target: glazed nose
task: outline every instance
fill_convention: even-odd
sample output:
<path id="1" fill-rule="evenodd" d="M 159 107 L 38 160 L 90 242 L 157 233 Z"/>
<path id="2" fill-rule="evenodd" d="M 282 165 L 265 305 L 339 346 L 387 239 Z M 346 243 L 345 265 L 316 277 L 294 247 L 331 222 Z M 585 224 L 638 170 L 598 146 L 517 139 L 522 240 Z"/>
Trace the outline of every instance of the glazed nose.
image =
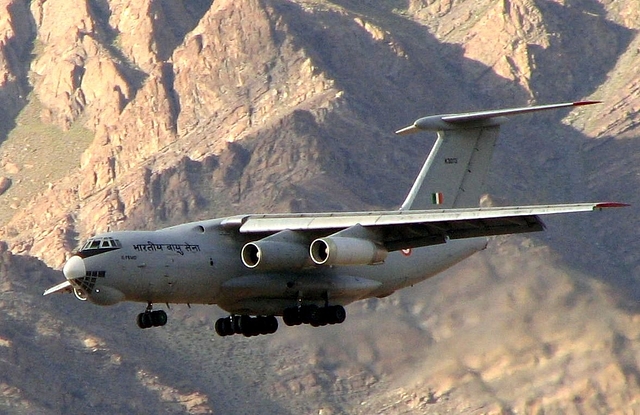
<path id="1" fill-rule="evenodd" d="M 86 268 L 83 259 L 78 256 L 72 256 L 65 264 L 63 268 L 63 273 L 67 280 L 72 280 L 84 277 L 86 276 Z"/>

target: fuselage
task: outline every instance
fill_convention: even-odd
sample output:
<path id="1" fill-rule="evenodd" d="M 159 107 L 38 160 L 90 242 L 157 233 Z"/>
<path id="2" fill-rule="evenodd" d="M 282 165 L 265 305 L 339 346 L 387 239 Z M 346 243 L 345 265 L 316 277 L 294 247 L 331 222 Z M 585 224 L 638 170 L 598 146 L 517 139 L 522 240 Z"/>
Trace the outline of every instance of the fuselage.
<path id="1" fill-rule="evenodd" d="M 302 299 L 307 303 L 321 305 L 329 300 L 333 304 L 345 305 L 363 298 L 387 296 L 397 290 L 424 280 L 452 266 L 486 246 L 486 238 L 475 238 L 452 241 L 434 246 L 391 252 L 383 263 L 372 265 L 333 266 L 310 266 L 298 270 L 262 271 L 248 268 L 241 259 L 241 250 L 252 238 L 221 226 L 223 219 L 190 223 L 154 231 L 126 231 L 105 233 L 90 239 L 65 266 L 65 274 L 74 287 L 91 301 L 102 306 L 124 301 L 161 303 L 216 304 L 230 313 L 258 315 L 281 315 L 285 308 L 293 306 Z"/>

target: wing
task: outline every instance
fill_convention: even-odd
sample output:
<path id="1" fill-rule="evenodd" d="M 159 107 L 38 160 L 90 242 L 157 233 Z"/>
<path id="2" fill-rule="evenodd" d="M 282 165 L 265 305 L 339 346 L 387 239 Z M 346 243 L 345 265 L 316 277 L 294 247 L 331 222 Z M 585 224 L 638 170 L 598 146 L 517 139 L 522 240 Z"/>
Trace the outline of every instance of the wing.
<path id="1" fill-rule="evenodd" d="M 456 239 L 540 231 L 544 229 L 544 225 L 538 216 L 543 215 L 591 211 L 626 206 L 620 203 L 582 203 L 572 204 L 454 209 L 415 211 L 379 211 L 371 212 L 276 214 L 236 216 L 223 220 L 222 225 L 228 228 L 236 228 L 240 233 L 261 235 L 278 233 L 284 231 L 297 231 L 309 234 L 311 238 L 344 232 L 355 227 L 364 228 L 369 233 L 363 238 L 372 240 L 389 251 L 444 243 L 448 239 Z"/>

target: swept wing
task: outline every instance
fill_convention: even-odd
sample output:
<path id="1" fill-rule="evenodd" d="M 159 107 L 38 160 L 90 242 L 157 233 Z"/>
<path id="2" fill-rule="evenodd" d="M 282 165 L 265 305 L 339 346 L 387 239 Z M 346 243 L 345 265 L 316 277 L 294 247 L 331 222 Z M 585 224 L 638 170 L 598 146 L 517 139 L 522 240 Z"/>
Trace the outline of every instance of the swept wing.
<path id="1" fill-rule="evenodd" d="M 475 237 L 540 231 L 544 229 L 544 225 L 539 216 L 543 215 L 600 210 L 607 208 L 627 206 L 619 203 L 579 203 L 571 204 L 452 209 L 434 210 L 354 212 L 336 213 L 264 214 L 229 217 L 223 221 L 222 225 L 229 228 L 237 228 L 240 233 L 251 234 L 269 234 L 287 230 L 320 234 L 327 234 L 358 225 L 373 231 L 378 235 L 379 241 L 390 251 L 414 247 L 444 243 L 448 239 L 458 239 Z"/>

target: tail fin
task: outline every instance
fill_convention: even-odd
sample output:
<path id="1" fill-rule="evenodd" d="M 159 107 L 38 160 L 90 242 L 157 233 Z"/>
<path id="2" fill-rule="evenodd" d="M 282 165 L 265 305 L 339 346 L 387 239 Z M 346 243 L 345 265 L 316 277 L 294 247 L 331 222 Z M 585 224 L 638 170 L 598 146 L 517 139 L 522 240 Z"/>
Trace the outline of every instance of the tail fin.
<path id="1" fill-rule="evenodd" d="M 426 130 L 437 131 L 438 137 L 430 153 L 400 210 L 419 210 L 476 207 L 484 190 L 485 181 L 501 124 L 507 121 L 507 116 L 545 110 L 594 104 L 599 101 L 583 101 L 577 102 L 469 113 L 431 116 L 418 119 L 412 125 L 397 131 L 397 134 L 404 135 Z"/>

